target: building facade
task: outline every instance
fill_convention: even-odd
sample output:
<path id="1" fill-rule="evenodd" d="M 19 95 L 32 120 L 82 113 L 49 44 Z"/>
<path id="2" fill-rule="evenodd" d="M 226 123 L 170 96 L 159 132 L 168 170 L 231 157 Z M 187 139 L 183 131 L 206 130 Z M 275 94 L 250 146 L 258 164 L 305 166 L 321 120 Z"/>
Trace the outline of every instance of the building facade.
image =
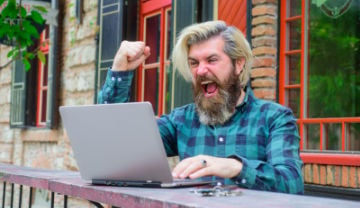
<path id="1" fill-rule="evenodd" d="M 172 69 L 170 55 L 178 32 L 184 27 L 193 23 L 219 19 L 236 26 L 243 32 L 251 44 L 254 56 L 254 61 L 251 73 L 251 83 L 255 96 L 282 104 L 292 109 L 298 120 L 298 125 L 301 138 L 301 155 L 304 162 L 303 172 L 308 194 L 317 194 L 359 196 L 360 187 L 360 0 L 293 0 L 289 1 L 267 0 L 91 0 L 87 1 L 75 0 L 48 0 L 51 7 L 58 11 L 57 26 L 48 24 L 37 44 L 46 56 L 46 63 L 33 61 L 30 71 L 26 73 L 20 61 L 0 70 L 0 162 L 43 168 L 77 170 L 70 143 L 62 126 L 57 107 L 64 105 L 83 105 L 96 103 L 97 93 L 103 83 L 107 69 L 111 66 L 113 57 L 122 40 L 142 40 L 152 48 L 152 53 L 148 60 L 137 70 L 133 86 L 132 101 L 150 101 L 157 115 L 167 113 L 173 108 L 189 102 L 192 98 L 190 86 Z M 7 62 L 8 47 L 0 44 L 0 66 Z"/>

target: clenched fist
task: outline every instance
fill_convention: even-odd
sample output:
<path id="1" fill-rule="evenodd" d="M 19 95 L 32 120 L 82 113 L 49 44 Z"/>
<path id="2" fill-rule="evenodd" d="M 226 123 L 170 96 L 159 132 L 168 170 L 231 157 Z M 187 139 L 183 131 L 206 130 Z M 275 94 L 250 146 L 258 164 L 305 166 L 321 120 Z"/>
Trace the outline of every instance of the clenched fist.
<path id="1" fill-rule="evenodd" d="M 144 62 L 146 58 L 150 57 L 150 47 L 146 46 L 144 42 L 138 41 L 134 42 L 126 41 L 122 41 L 122 42 L 114 58 L 112 69 L 114 71 L 123 71 L 136 69 L 140 64 Z"/>

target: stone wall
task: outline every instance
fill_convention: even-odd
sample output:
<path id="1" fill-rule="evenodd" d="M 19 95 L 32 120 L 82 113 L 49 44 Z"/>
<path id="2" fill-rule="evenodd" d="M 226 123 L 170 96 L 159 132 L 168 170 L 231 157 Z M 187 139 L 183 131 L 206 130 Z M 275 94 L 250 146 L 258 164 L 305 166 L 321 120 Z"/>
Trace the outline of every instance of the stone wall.
<path id="1" fill-rule="evenodd" d="M 310 184 L 339 187 L 350 188 L 355 188 L 360 189 L 360 167 L 351 166 L 333 165 L 326 165 L 312 164 L 308 163 L 310 164 L 305 164 L 303 169 L 304 179 L 305 183 Z"/>
<path id="2" fill-rule="evenodd" d="M 94 84 L 96 69 L 95 65 L 96 61 L 96 43 L 95 38 L 98 28 L 96 23 L 97 19 L 97 0 L 93 0 L 83 1 L 83 16 L 81 24 L 78 24 L 75 17 L 75 0 L 60 1 L 60 11 L 59 15 L 62 29 L 61 50 L 58 57 L 60 64 L 58 71 L 60 72 L 59 94 L 58 99 L 60 105 L 73 105 L 94 104 Z M 9 124 L 11 77 L 11 65 L 0 71 L 0 162 L 10 163 L 23 166 L 27 166 L 50 169 L 56 169 L 77 170 L 76 162 L 74 160 L 69 141 L 60 123 L 56 129 L 11 129 Z M 35 193 L 35 207 L 49 202 L 49 195 L 38 189 Z M 0 44 L 0 66 L 8 61 L 6 55 L 9 48 Z M 89 207 L 88 203 L 85 203 L 76 199 L 69 199 L 69 207 L 77 206 L 81 202 L 80 207 Z M 24 190 L 24 195 L 27 195 L 28 190 Z M 11 201 L 7 198 L 7 202 Z M 15 203 L 17 199 L 15 196 Z"/>

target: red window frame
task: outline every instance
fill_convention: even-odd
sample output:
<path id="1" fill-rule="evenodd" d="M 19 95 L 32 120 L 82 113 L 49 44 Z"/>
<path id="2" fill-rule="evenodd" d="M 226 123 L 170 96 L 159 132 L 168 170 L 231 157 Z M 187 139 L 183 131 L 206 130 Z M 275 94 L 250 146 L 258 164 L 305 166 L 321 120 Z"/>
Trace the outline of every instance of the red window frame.
<path id="1" fill-rule="evenodd" d="M 36 117 L 36 126 L 38 127 L 42 127 L 46 126 L 46 120 L 47 114 L 46 116 L 47 108 L 47 96 L 48 84 L 47 80 L 48 68 L 48 64 L 49 42 L 49 28 L 47 25 L 44 30 L 41 34 L 40 37 L 39 46 L 39 50 L 43 53 L 46 58 L 46 60 L 45 64 L 38 60 L 38 69 L 37 80 L 37 90 L 36 92 L 37 96 Z"/>
<path id="2" fill-rule="evenodd" d="M 279 76 L 279 103 L 287 106 L 286 95 L 287 90 L 294 89 L 300 89 L 300 110 L 297 122 L 299 126 L 299 131 L 301 139 L 300 148 L 304 150 L 306 137 L 305 133 L 306 129 L 305 124 L 320 124 L 320 145 L 319 152 L 314 153 L 304 152 L 301 153 L 301 157 L 305 163 L 329 164 L 334 165 L 349 165 L 360 166 L 360 154 L 346 154 L 346 142 L 345 138 L 346 134 L 346 125 L 349 123 L 360 123 L 360 117 L 327 118 L 307 118 L 304 112 L 305 110 L 306 100 L 304 100 L 306 91 L 305 86 L 306 76 L 304 67 L 306 53 L 305 46 L 306 36 L 303 31 L 307 31 L 306 24 L 307 23 L 306 12 L 307 5 L 306 4 L 306 0 L 301 0 L 301 8 L 302 6 L 301 14 L 293 16 L 290 16 L 288 11 L 289 1 L 281 0 L 280 17 L 280 48 L 279 63 L 280 67 Z M 341 139 L 341 153 L 335 153 L 327 151 L 323 144 L 325 144 L 324 139 L 326 135 L 323 135 L 324 125 L 333 123 L 341 123 L 342 128 Z M 289 84 L 286 82 L 287 78 L 287 61 L 288 57 L 295 54 L 300 55 L 300 84 Z M 301 20 L 301 48 L 293 50 L 288 50 L 287 44 L 289 43 L 288 28 L 289 23 Z"/>
<path id="3" fill-rule="evenodd" d="M 159 67 L 159 74 L 158 93 L 158 97 L 157 101 L 158 105 L 153 107 L 157 110 L 157 115 L 159 116 L 163 114 L 165 110 L 165 97 L 166 67 L 170 63 L 166 58 L 166 53 L 169 53 L 166 48 L 166 41 L 171 37 L 167 37 L 166 33 L 167 23 L 166 15 L 169 10 L 171 10 L 171 0 L 151 0 L 140 2 L 140 23 L 139 36 L 140 40 L 145 41 L 145 24 L 146 18 L 155 15 L 160 14 L 160 25 L 161 29 L 160 38 L 160 58 L 157 63 L 153 63 L 147 64 L 142 65 L 137 72 L 138 77 L 137 88 L 137 101 L 144 101 L 144 84 L 143 79 L 145 70 L 150 68 Z"/>

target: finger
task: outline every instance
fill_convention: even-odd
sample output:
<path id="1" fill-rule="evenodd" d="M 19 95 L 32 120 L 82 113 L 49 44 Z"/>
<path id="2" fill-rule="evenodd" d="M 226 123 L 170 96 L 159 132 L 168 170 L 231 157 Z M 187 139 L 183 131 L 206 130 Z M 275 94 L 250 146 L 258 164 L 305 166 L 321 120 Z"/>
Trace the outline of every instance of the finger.
<path id="1" fill-rule="evenodd" d="M 145 44 L 146 43 L 142 42 L 137 41 L 139 42 L 130 43 L 127 50 L 128 52 L 127 57 L 128 55 L 128 61 L 130 61 L 130 62 L 138 59 L 142 57 L 145 53 L 145 49 L 146 49 Z"/>
<path id="2" fill-rule="evenodd" d="M 197 160 L 195 161 L 194 161 L 183 170 L 184 171 L 180 173 L 180 178 L 186 178 L 200 170 L 204 168 L 202 164 L 201 160 Z"/>
<path id="3" fill-rule="evenodd" d="M 133 61 L 128 62 L 129 68 L 133 69 L 136 68 L 144 62 L 148 56 L 147 56 L 144 54 L 142 55 Z"/>
<path id="4" fill-rule="evenodd" d="M 210 167 L 206 167 L 204 168 L 198 169 L 198 170 L 190 174 L 188 177 L 192 179 L 198 178 L 211 175 L 214 175 L 211 170 L 213 169 Z"/>
<path id="5" fill-rule="evenodd" d="M 179 162 L 175 167 L 172 172 L 173 177 L 175 178 L 179 178 L 181 173 L 182 173 L 191 162 L 191 158 L 186 158 L 188 159 L 185 159 Z"/>

